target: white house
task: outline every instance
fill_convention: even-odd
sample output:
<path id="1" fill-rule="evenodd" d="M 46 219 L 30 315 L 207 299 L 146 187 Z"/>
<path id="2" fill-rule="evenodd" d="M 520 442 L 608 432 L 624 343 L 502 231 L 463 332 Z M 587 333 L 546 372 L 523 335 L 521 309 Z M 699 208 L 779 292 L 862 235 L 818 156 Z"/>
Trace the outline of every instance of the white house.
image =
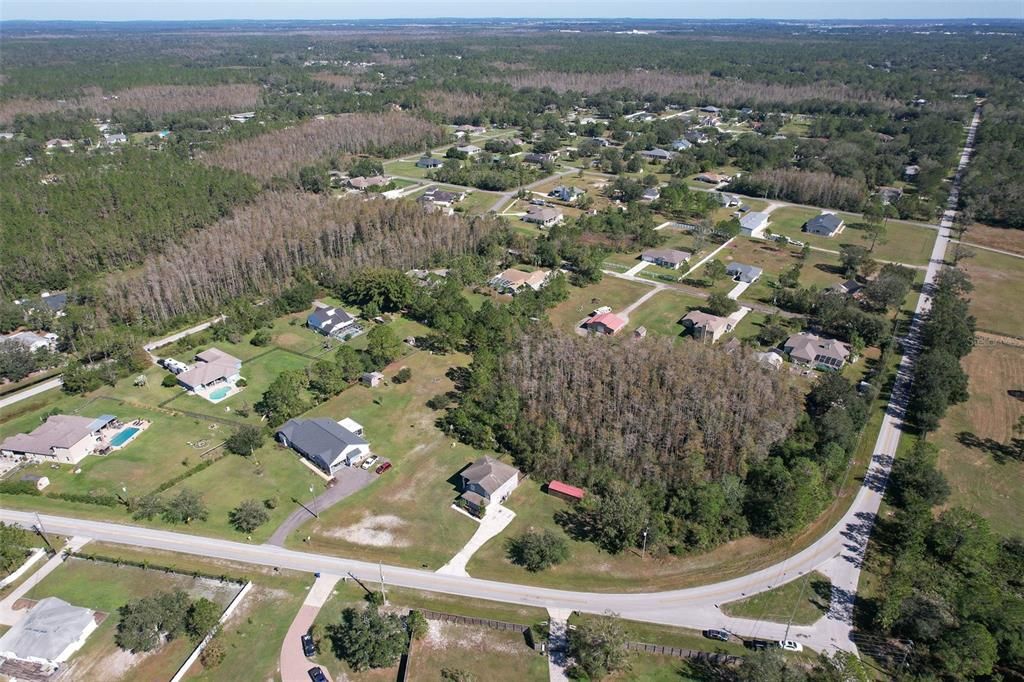
<path id="1" fill-rule="evenodd" d="M 755 212 L 751 211 L 740 218 L 741 231 L 745 236 L 758 238 L 762 236 L 765 229 L 769 222 L 769 214 L 764 212 Z"/>
<path id="2" fill-rule="evenodd" d="M 56 597 L 48 597 L 41 600 L 0 638 L 0 657 L 53 667 L 67 660 L 84 645 L 89 636 L 97 627 L 95 612 L 86 608 L 74 606 Z"/>

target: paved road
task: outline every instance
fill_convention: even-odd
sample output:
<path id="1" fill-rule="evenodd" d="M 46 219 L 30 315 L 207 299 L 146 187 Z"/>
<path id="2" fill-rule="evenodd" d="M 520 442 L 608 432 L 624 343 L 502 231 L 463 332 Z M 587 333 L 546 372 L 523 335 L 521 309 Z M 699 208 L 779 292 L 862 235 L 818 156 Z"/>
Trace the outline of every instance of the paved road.
<path id="1" fill-rule="evenodd" d="M 297 509 L 283 521 L 268 540 L 269 544 L 283 546 L 288 536 L 306 522 L 314 518 L 314 511 L 319 514 L 373 482 L 376 477 L 374 473 L 357 468 L 350 467 L 340 471 L 336 475 L 337 483 L 310 502 L 300 501 Z"/>
<path id="2" fill-rule="evenodd" d="M 3 398 L 0 398 L 0 409 L 1 409 L 49 390 L 61 387 L 63 383 L 61 375 L 51 379 L 16 392 Z"/>
<path id="3" fill-rule="evenodd" d="M 161 347 L 177 341 L 185 337 L 207 329 L 215 323 L 222 321 L 227 318 L 223 314 L 212 319 L 184 330 L 160 339 L 155 340 L 143 346 L 145 351 L 150 352 Z"/>

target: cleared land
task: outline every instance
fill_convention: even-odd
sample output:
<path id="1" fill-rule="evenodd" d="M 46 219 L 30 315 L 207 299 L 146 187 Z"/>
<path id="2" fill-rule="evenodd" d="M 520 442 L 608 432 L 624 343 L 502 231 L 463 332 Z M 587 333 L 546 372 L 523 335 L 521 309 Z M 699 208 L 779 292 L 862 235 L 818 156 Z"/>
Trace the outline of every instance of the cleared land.
<path id="1" fill-rule="evenodd" d="M 969 243 L 1012 252 L 1024 255 L 1024 230 L 1008 228 L 1001 228 L 975 223 L 963 234 L 963 240 Z"/>
<path id="2" fill-rule="evenodd" d="M 169 679 L 193 649 L 193 643 L 186 637 L 167 642 L 151 653 L 133 654 L 120 650 L 113 641 L 118 619 L 117 609 L 131 600 L 168 590 L 183 589 L 193 598 L 206 597 L 225 607 L 240 588 L 237 584 L 225 583 L 144 569 L 76 559 L 69 559 L 30 591 L 25 597 L 36 600 L 51 596 L 58 597 L 76 606 L 82 606 L 106 613 L 107 617 L 86 642 L 85 646 L 73 656 L 65 670 L 70 679 L 140 679 Z"/>
<path id="3" fill-rule="evenodd" d="M 1024 338 L 1024 314 L 1020 313 L 1020 303 L 1024 298 L 1024 259 L 976 249 L 974 256 L 960 261 L 960 266 L 970 277 L 975 289 L 970 294 L 970 312 L 976 317 L 978 329 L 1004 335 Z M 947 261 L 951 261 L 955 245 L 951 245 L 947 250 Z"/>
<path id="4" fill-rule="evenodd" d="M 970 378 L 970 400 L 950 409 L 933 441 L 940 449 L 939 466 L 949 481 L 952 491 L 949 504 L 964 506 L 986 517 L 996 531 L 1006 534 L 1021 533 L 1021 514 L 1024 509 L 1024 462 L 1012 459 L 1002 448 L 1013 436 L 1013 426 L 1024 412 L 1024 348 L 982 341 L 962 362 Z"/>
<path id="5" fill-rule="evenodd" d="M 567 331 L 573 329 L 577 323 L 598 307 L 605 306 L 611 307 L 613 312 L 618 312 L 635 301 L 650 290 L 650 286 L 606 275 L 599 283 L 582 288 L 573 287 L 568 299 L 560 303 L 548 312 L 548 316 L 554 326 Z"/>
<path id="6" fill-rule="evenodd" d="M 828 578 L 820 573 L 815 572 L 779 587 L 746 599 L 722 605 L 722 611 L 730 616 L 777 622 L 791 622 L 797 625 L 811 625 L 825 615 L 829 608 L 831 589 L 831 584 Z"/>

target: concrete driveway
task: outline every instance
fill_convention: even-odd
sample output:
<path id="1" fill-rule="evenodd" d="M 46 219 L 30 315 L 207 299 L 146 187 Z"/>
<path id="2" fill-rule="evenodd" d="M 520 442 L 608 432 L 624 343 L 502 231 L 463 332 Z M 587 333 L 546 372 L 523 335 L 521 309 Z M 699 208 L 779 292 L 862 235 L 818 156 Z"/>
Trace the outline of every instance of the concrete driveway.
<path id="1" fill-rule="evenodd" d="M 488 506 L 483 519 L 479 521 L 478 529 L 462 549 L 447 563 L 436 572 L 449 575 L 469 576 L 466 570 L 466 566 L 474 554 L 489 540 L 501 533 L 512 521 L 516 516 L 514 512 L 500 504 L 493 503 Z"/>
<path id="2" fill-rule="evenodd" d="M 309 631 L 319 611 L 330 596 L 336 583 L 339 579 L 338 575 L 322 574 L 314 583 L 290 626 L 281 648 L 280 658 L 281 682 L 309 682 L 308 670 L 316 664 L 305 657 L 301 643 L 301 636 Z M 331 680 L 329 672 L 324 670 L 326 677 Z"/>

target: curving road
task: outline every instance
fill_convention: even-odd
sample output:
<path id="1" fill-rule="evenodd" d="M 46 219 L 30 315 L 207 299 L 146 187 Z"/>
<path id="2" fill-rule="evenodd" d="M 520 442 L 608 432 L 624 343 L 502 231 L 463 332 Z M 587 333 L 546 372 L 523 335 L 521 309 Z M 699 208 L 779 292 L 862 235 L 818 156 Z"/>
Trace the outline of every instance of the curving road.
<path id="1" fill-rule="evenodd" d="M 693 628 L 724 627 L 739 635 L 778 639 L 787 632 L 786 625 L 725 617 L 718 605 L 777 587 L 815 569 L 830 576 L 834 585 L 831 613 L 814 625 L 789 629 L 789 636 L 816 650 L 842 649 L 856 651 L 850 637 L 852 610 L 864 554 L 898 444 L 920 329 L 920 316 L 930 308 L 931 286 L 942 265 L 957 202 L 963 172 L 969 161 L 980 116 L 980 105 L 974 115 L 950 194 L 949 203 L 941 221 L 914 320 L 904 344 L 905 352 L 864 482 L 847 513 L 832 529 L 808 548 L 778 564 L 733 580 L 698 587 L 655 593 L 610 594 L 569 591 L 497 582 L 391 566 L 383 568 L 387 584 L 421 590 L 555 609 L 597 613 L 611 611 L 630 619 Z M 381 567 L 373 563 L 301 552 L 270 545 L 255 546 L 219 539 L 96 521 L 41 515 L 47 530 L 60 534 L 308 572 L 353 576 L 373 583 L 379 579 Z M 37 521 L 34 513 L 0 509 L 0 520 L 30 526 Z"/>

